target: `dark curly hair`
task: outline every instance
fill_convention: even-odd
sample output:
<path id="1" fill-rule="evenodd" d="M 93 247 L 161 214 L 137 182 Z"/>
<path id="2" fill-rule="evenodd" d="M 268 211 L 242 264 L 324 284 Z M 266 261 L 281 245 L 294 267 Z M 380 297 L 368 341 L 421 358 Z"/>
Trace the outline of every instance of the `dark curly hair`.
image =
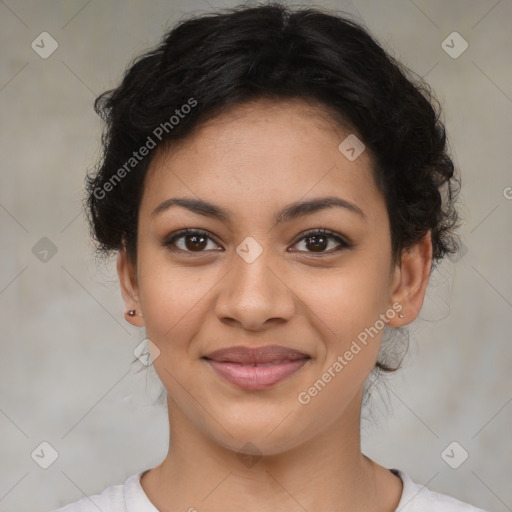
<path id="1" fill-rule="evenodd" d="M 198 125 L 223 113 L 231 106 L 262 98 L 278 100 L 300 99 L 315 105 L 337 124 L 357 134 L 371 154 L 375 182 L 385 198 L 390 224 L 393 261 L 399 262 L 402 251 L 412 247 L 430 232 L 433 247 L 432 270 L 447 253 L 455 253 L 459 248 L 457 235 L 458 215 L 454 205 L 461 184 L 454 174 L 454 165 L 447 152 L 447 140 L 438 102 L 425 82 L 390 56 L 372 37 L 363 26 L 347 17 L 314 8 L 292 9 L 277 2 L 255 7 L 236 7 L 187 19 L 168 32 L 160 44 L 137 59 L 127 71 L 119 87 L 101 94 L 95 101 L 95 111 L 107 122 L 103 137 L 103 156 L 95 170 L 87 176 L 87 208 L 93 237 L 98 241 L 98 252 L 106 255 L 124 248 L 132 260 L 136 262 L 137 219 L 145 177 L 156 147 L 185 138 Z M 396 369 L 379 360 L 376 366 L 387 373 Z"/>

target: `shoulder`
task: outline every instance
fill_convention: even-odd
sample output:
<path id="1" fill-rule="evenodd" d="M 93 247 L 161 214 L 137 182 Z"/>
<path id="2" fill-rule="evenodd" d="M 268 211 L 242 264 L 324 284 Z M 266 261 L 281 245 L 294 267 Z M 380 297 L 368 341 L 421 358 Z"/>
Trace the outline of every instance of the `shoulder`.
<path id="1" fill-rule="evenodd" d="M 486 512 L 486 511 L 447 495 L 441 494 L 431 490 L 422 485 L 415 483 L 408 474 L 396 469 L 391 470 L 400 477 L 403 483 L 402 497 L 395 512 L 469 512 Z"/>
<path id="2" fill-rule="evenodd" d="M 54 510 L 53 512 L 98 512 L 99 509 L 103 512 L 158 512 L 148 499 L 143 490 L 140 483 L 140 476 L 145 472 L 141 472 L 127 478 L 127 480 L 122 484 L 113 485 L 104 489 L 101 493 L 85 497 L 79 500 Z"/>

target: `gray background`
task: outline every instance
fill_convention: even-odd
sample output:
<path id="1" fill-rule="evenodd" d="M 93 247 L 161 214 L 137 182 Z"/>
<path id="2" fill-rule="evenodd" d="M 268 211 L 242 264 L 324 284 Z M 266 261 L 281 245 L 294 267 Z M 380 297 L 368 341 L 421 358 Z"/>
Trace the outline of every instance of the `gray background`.
<path id="1" fill-rule="evenodd" d="M 27 1 L 5 0 L 0 2 L 1 66 L 0 70 L 1 146 L 0 228 L 1 232 L 0 300 L 1 336 L 0 381 L 0 511 L 45 511 L 101 490 L 161 461 L 167 450 L 167 418 L 165 409 L 153 403 L 161 390 L 155 375 L 133 360 L 132 352 L 145 335 L 125 322 L 113 262 L 96 262 L 81 207 L 84 174 L 99 155 L 101 124 L 91 106 L 96 95 L 117 83 L 128 61 L 159 40 L 165 28 L 191 13 L 211 10 L 206 1 Z M 384 466 L 399 468 L 433 489 L 493 511 L 512 510 L 511 373 L 512 282 L 510 269 L 512 201 L 511 147 L 512 93 L 512 4 L 511 0 L 395 1 L 320 2 L 322 6 L 339 8 L 357 15 L 391 53 L 430 82 L 442 104 L 454 159 L 462 174 L 463 257 L 446 262 L 433 277 L 420 319 L 411 326 L 411 346 L 403 370 L 389 380 L 372 402 L 378 424 L 364 422 L 363 451 Z M 455 440 L 470 454 L 468 460 L 453 470 L 440 455 Z M 49 469 L 42 469 L 30 455 L 45 440 L 59 453 Z M 455 60 L 440 45 L 455 30 L 470 44 L 467 50 Z M 44 60 L 30 46 L 44 30 L 58 42 L 58 49 Z M 237 2 L 208 1 L 213 7 L 234 6 Z M 461 457 L 458 447 L 451 458 Z"/>

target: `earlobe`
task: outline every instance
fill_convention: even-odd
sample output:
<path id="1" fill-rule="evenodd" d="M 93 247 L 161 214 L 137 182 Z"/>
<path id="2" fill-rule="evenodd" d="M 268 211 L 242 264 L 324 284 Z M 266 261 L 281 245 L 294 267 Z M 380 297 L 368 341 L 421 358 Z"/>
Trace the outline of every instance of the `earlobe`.
<path id="1" fill-rule="evenodd" d="M 117 262 L 117 271 L 123 299 L 125 303 L 125 319 L 131 324 L 138 327 L 144 326 L 144 322 L 142 314 L 135 266 L 124 249 L 119 251 Z"/>
<path id="2" fill-rule="evenodd" d="M 391 303 L 399 303 L 402 307 L 398 315 L 387 323 L 391 326 L 398 327 L 412 322 L 418 315 L 422 307 L 430 275 L 432 260 L 432 244 L 430 230 L 417 244 L 410 249 L 402 253 L 400 266 L 396 266 L 392 284 L 392 288 Z"/>

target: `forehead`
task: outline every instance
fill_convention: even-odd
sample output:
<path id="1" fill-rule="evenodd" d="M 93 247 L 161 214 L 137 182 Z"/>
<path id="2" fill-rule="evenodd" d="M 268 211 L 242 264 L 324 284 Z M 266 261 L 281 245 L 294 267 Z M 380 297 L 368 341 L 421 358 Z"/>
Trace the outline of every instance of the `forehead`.
<path id="1" fill-rule="evenodd" d="M 347 126 L 342 126 L 317 106 L 298 100 L 277 101 L 269 100 L 259 100 L 233 107 L 215 118 L 200 125 L 187 137 L 177 143 L 158 150 L 148 172 L 143 203 L 155 203 L 175 194 L 228 201 L 233 208 L 238 203 L 247 207 L 248 197 L 253 205 L 266 199 L 266 204 L 296 201 L 302 197 L 337 194 L 352 202 L 364 204 L 370 199 L 382 200 L 373 180 L 371 155 L 366 150 L 352 162 L 340 151 L 339 146 L 351 133 Z"/>

